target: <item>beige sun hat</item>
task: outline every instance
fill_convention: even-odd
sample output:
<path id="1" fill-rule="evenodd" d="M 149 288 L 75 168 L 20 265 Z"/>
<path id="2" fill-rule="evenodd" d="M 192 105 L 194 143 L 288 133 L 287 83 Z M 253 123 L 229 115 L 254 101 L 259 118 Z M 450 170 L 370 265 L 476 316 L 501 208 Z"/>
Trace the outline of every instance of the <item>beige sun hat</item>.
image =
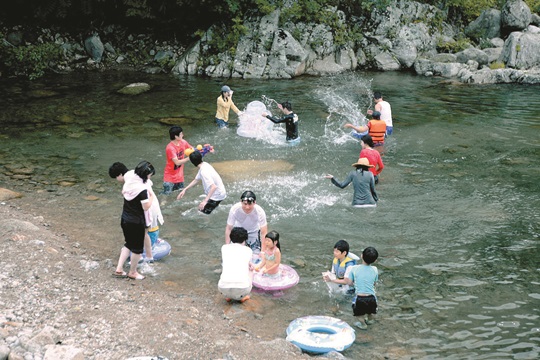
<path id="1" fill-rule="evenodd" d="M 374 165 L 369 164 L 369 160 L 366 158 L 359 158 L 358 162 L 351 165 L 354 166 L 359 166 L 374 167 Z"/>

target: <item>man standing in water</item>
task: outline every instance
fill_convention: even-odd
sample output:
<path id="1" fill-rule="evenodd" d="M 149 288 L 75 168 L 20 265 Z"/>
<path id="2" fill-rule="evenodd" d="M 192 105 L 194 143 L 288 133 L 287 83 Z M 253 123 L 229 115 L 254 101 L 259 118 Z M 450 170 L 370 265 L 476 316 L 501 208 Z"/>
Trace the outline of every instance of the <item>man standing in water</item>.
<path id="1" fill-rule="evenodd" d="M 193 181 L 178 194 L 177 200 L 183 198 L 187 190 L 195 185 L 200 181 L 202 181 L 204 191 L 206 195 L 203 201 L 199 204 L 198 209 L 205 214 L 210 214 L 226 197 L 226 191 L 220 176 L 214 168 L 208 163 L 203 161 L 202 155 L 199 151 L 195 151 L 188 156 L 192 164 L 199 169 L 198 173 Z"/>
<path id="2" fill-rule="evenodd" d="M 299 122 L 297 114 L 293 113 L 292 106 L 290 102 L 287 101 L 277 105 L 279 109 L 286 115 L 278 119 L 267 114 L 268 113 L 263 113 L 263 115 L 274 123 L 278 124 L 281 123 L 286 123 L 286 141 L 290 143 L 299 142 L 300 138 L 298 132 L 298 122 Z"/>
<path id="3" fill-rule="evenodd" d="M 248 238 L 246 243 L 252 250 L 254 254 L 259 254 L 261 251 L 261 239 L 264 239 L 267 233 L 267 224 L 265 211 L 260 206 L 256 204 L 256 195 L 251 191 L 245 191 L 241 196 L 241 202 L 233 205 L 229 213 L 225 233 L 225 241 L 228 245 L 231 241 L 230 235 L 233 227 L 244 227 L 248 232 Z"/>
<path id="4" fill-rule="evenodd" d="M 162 194 L 168 195 L 173 191 L 181 189 L 184 187 L 184 164 L 189 161 L 189 158 L 184 155 L 185 150 L 192 147 L 187 141 L 183 139 L 183 129 L 179 126 L 173 126 L 169 129 L 170 141 L 165 150 L 167 163 L 164 170 L 163 183 L 163 189 Z"/>
<path id="5" fill-rule="evenodd" d="M 383 100 L 382 94 L 379 92 L 375 92 L 374 95 L 375 106 L 375 110 L 381 113 L 380 119 L 386 122 L 386 135 L 390 135 L 393 133 L 393 129 L 392 114 L 391 107 L 389 103 Z M 366 112 L 370 115 L 373 115 L 373 110 L 369 110 Z"/>

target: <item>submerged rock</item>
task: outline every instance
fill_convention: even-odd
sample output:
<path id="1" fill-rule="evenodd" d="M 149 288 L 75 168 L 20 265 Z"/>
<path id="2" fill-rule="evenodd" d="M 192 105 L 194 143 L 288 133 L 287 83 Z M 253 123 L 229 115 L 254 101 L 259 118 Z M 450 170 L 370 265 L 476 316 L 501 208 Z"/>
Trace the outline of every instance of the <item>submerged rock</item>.
<path id="1" fill-rule="evenodd" d="M 149 91 L 151 88 L 150 84 L 144 83 L 133 83 L 126 86 L 119 90 L 118 89 L 118 93 L 126 95 L 138 95 L 145 92 Z"/>

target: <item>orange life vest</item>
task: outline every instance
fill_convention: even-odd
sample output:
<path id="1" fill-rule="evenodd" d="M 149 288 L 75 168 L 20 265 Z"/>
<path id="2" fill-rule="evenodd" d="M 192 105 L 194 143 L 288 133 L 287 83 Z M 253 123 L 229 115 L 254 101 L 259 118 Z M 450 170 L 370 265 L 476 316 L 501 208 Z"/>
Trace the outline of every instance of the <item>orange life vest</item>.
<path id="1" fill-rule="evenodd" d="M 384 120 L 379 120 L 373 119 L 369 121 L 369 134 L 372 138 L 374 143 L 380 142 L 384 142 L 385 135 L 386 131 L 386 124 Z"/>

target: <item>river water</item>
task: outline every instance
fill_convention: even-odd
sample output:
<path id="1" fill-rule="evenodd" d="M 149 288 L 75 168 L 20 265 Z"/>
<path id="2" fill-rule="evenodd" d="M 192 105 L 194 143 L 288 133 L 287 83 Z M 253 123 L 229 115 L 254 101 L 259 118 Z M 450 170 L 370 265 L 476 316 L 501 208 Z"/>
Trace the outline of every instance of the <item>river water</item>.
<path id="1" fill-rule="evenodd" d="M 183 126 L 185 137 L 192 145 L 210 143 L 217 150 L 205 159 L 221 171 L 229 196 L 210 217 L 201 215 L 195 210 L 203 192 L 200 186 L 188 192 L 183 201 L 160 197 L 166 222 L 160 233 L 173 246 L 173 253 L 154 268 L 157 283 L 181 285 L 212 294 L 220 306 L 224 299 L 215 295 L 220 265 L 220 252 L 228 211 L 244 190 L 253 190 L 268 216 L 269 229 L 281 233 L 283 262 L 294 265 L 301 278 L 300 283 L 280 296 L 258 292 L 253 296 L 266 335 L 283 338 L 289 321 L 305 315 L 330 315 L 354 323 L 348 298 L 328 293 L 320 274 L 330 266 L 334 242 L 346 239 L 357 254 L 368 245 L 379 250 L 379 322 L 367 331 L 357 330 L 357 342 L 343 355 L 359 359 L 366 350 L 397 358 L 442 359 L 538 359 L 540 349 L 539 211 L 540 207 L 540 99 L 538 87 L 507 85 L 473 86 L 401 73 L 355 73 L 324 78 L 306 77 L 286 81 L 262 80 L 230 80 L 235 102 L 242 110 L 250 101 L 266 100 L 274 114 L 277 108 L 268 99 L 291 101 L 300 119 L 301 144 L 295 147 L 284 144 L 284 129 L 278 127 L 269 139 L 240 138 L 233 127 L 221 131 L 214 126 L 215 102 L 222 84 L 220 80 L 131 73 L 91 73 L 52 77 L 32 82 L 0 79 L 0 160 L 3 166 L 0 184 L 26 193 L 25 199 L 40 198 L 50 210 L 46 215 L 71 219 L 72 227 L 88 233 L 95 225 L 95 238 L 83 241 L 98 254 L 116 259 L 121 236 L 118 219 L 121 208 L 119 185 L 107 177 L 108 165 L 118 160 L 133 168 L 142 158 L 151 161 L 159 171 L 153 179 L 156 191 L 161 188 L 168 129 L 159 119 L 171 118 Z M 340 127 L 347 121 L 357 121 L 371 104 L 371 93 L 380 89 L 394 111 L 394 134 L 386 142 L 383 159 L 385 166 L 377 189 L 380 200 L 376 209 L 351 208 L 352 188 L 341 190 L 322 177 L 329 172 L 342 180 L 358 157 L 361 146 Z M 128 98 L 115 92 L 126 84 L 143 81 L 152 85 L 152 91 Z M 185 181 L 191 181 L 196 170 L 188 162 Z M 80 200 L 91 195 L 96 201 Z"/>

